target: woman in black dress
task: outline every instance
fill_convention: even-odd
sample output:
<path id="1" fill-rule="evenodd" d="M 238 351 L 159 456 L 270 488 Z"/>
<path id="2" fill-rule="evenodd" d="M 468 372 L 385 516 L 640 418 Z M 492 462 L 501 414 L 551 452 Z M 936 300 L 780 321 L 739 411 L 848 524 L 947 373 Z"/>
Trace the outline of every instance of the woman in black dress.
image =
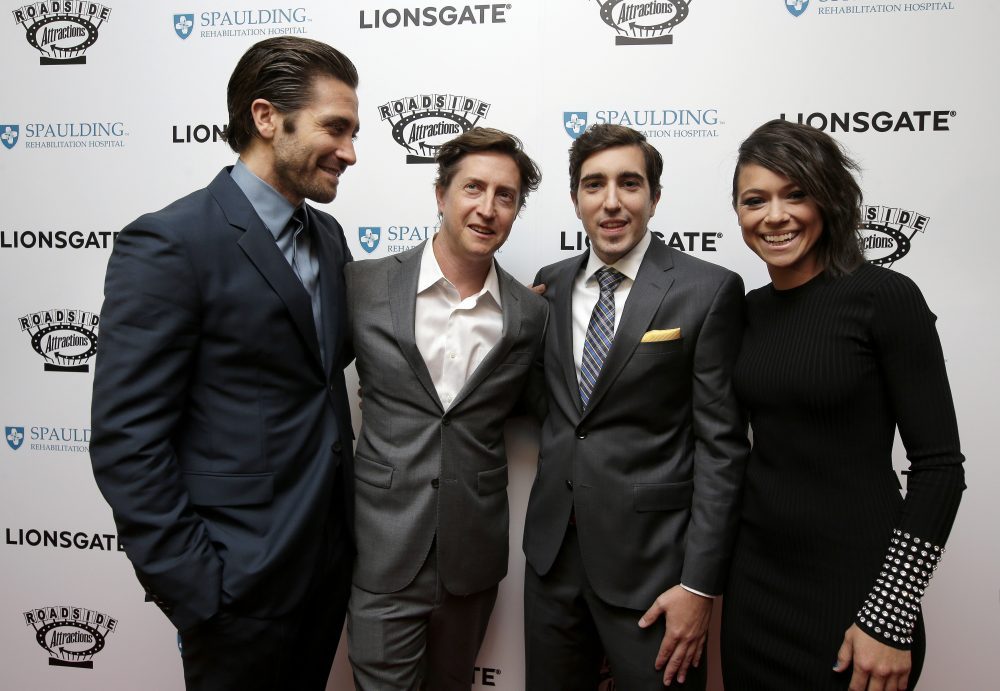
<path id="1" fill-rule="evenodd" d="M 733 382 L 750 419 L 754 444 L 746 475 L 741 524 L 723 608 L 722 659 L 726 691 L 897 691 L 914 688 L 922 665 L 924 645 L 920 600 L 941 554 L 965 486 L 956 420 L 935 320 L 916 285 L 908 277 L 864 262 L 857 232 L 862 194 L 851 171 L 858 169 L 831 137 L 811 127 L 775 120 L 760 127 L 742 144 L 734 177 L 733 200 L 746 244 L 766 263 L 772 283 L 748 293 L 746 331 Z M 904 500 L 890 458 L 897 426 L 911 464 Z"/>

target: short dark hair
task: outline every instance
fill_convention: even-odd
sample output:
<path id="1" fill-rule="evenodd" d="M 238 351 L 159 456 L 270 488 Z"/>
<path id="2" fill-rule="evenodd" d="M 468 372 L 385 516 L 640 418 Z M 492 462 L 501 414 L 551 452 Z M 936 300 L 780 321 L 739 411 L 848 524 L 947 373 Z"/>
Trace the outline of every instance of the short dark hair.
<path id="1" fill-rule="evenodd" d="M 580 181 L 582 166 L 585 160 L 594 154 L 609 148 L 634 145 L 640 148 L 644 157 L 646 168 L 646 175 L 652 197 L 658 195 L 662 189 L 660 181 L 663 167 L 662 157 L 641 132 L 624 126 L 604 123 L 595 125 L 587 129 L 580 137 L 575 140 L 569 150 L 569 169 L 571 194 L 575 200 Z"/>
<path id="2" fill-rule="evenodd" d="M 522 142 L 515 136 L 497 129 L 477 127 L 469 130 L 442 145 L 435 156 L 438 168 L 434 186 L 439 189 L 446 189 L 451 182 L 462 159 L 470 153 L 496 152 L 508 155 L 513 159 L 520 173 L 520 194 L 518 204 L 518 210 L 524 205 L 529 193 L 537 189 L 541 181 L 541 173 L 534 161 L 524 152 Z"/>
<path id="3" fill-rule="evenodd" d="M 816 246 L 818 263 L 830 275 L 837 276 L 849 273 L 864 261 L 859 228 L 861 217 L 862 192 L 854 175 L 861 168 L 847 154 L 841 145 L 827 134 L 810 126 L 774 119 L 760 126 L 740 145 L 733 179 L 732 200 L 734 210 L 738 203 L 738 179 L 743 166 L 757 164 L 794 182 L 814 200 L 820 211 L 824 229 Z"/>
<path id="4" fill-rule="evenodd" d="M 242 152 L 254 138 L 259 136 L 251 111 L 251 105 L 255 99 L 266 99 L 282 114 L 293 113 L 307 105 L 312 96 L 312 80 L 318 76 L 332 76 L 355 90 L 358 84 L 358 73 L 350 59 L 334 48 L 322 42 L 302 37 L 282 36 L 260 41 L 249 48 L 236 65 L 228 84 L 227 99 L 229 122 L 226 132 L 226 141 L 236 153 Z"/>

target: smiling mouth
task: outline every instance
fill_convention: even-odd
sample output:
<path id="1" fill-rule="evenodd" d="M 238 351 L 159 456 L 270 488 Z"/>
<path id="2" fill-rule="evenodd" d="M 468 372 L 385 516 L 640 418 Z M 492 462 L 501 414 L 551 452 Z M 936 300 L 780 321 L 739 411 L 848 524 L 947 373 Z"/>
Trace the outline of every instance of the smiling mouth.
<path id="1" fill-rule="evenodd" d="M 495 235 L 495 231 L 493 229 L 478 225 L 469 225 L 470 230 L 471 230 L 477 234 L 490 236 Z"/>
<path id="2" fill-rule="evenodd" d="M 599 225 L 602 230 L 613 231 L 617 231 L 628 225 L 628 221 L 624 219 L 617 219 L 609 219 L 601 222 Z"/>
<path id="3" fill-rule="evenodd" d="M 343 169 L 338 167 L 336 168 L 321 166 L 320 167 L 322 170 L 332 175 L 336 178 L 339 179 L 343 172 Z"/>
<path id="4" fill-rule="evenodd" d="M 798 235 L 799 231 L 795 231 L 776 235 L 765 235 L 761 237 L 767 245 L 780 246 L 787 244 Z"/>

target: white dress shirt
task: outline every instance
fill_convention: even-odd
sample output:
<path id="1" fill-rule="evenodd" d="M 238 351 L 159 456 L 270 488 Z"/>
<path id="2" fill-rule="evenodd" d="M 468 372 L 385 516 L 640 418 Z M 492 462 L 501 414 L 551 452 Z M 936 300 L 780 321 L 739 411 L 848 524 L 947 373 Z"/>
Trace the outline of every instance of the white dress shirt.
<path id="1" fill-rule="evenodd" d="M 495 265 L 492 264 L 481 291 L 462 300 L 458 290 L 442 273 L 433 251 L 431 239 L 424 245 L 418 279 L 415 309 L 415 341 L 428 370 L 442 405 L 448 409 L 471 375 L 501 337 L 503 323 L 499 285 Z"/>

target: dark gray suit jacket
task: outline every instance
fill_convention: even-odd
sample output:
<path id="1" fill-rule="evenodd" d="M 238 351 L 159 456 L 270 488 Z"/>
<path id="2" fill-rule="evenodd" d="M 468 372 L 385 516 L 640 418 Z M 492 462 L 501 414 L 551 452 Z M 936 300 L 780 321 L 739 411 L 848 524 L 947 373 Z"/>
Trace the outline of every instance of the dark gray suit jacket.
<path id="1" fill-rule="evenodd" d="M 448 592 L 459 595 L 479 592 L 497 584 L 507 572 L 508 542 L 507 458 L 504 442 L 504 424 L 519 399 L 531 366 L 541 350 L 548 310 L 546 302 L 497 266 L 503 315 L 502 337 L 473 373 L 448 410 L 444 410 L 415 340 L 416 293 L 423 244 L 411 250 L 381 259 L 351 263 L 346 272 L 351 327 L 363 395 L 362 427 L 356 450 L 356 530 L 358 553 L 354 583 L 369 592 L 390 593 L 408 586 L 424 563 L 436 535 L 439 576 Z"/>
<path id="2" fill-rule="evenodd" d="M 122 542 L 140 580 L 180 630 L 212 617 L 220 608 L 263 617 L 276 616 L 302 604 L 312 577 L 325 563 L 335 533 L 350 534 L 352 471 L 352 428 L 342 369 L 348 357 L 343 267 L 351 258 L 340 225 L 330 216 L 309 207 L 308 217 L 320 263 L 320 281 L 327 362 L 322 361 L 309 297 L 270 234 L 226 168 L 206 187 L 128 225 L 117 239 L 108 267 L 93 393 L 91 458 L 97 483 L 112 508 Z"/>
<path id="3" fill-rule="evenodd" d="M 525 556 L 541 576 L 550 570 L 562 542 L 573 506 L 585 571 L 598 597 L 613 605 L 644 611 L 660 593 L 681 582 L 706 594 L 721 594 L 736 526 L 738 496 L 748 449 L 746 430 L 729 380 L 742 335 L 744 293 L 741 279 L 733 272 L 673 250 L 654 237 L 642 262 L 586 413 L 582 410 L 574 362 L 571 304 L 574 281 L 587 260 L 587 253 L 541 269 L 535 283 L 546 283 L 551 315 L 544 353 L 544 373 L 548 412 L 543 424 L 538 472 L 529 500 L 524 539 Z M 680 329 L 680 339 L 641 344 L 646 331 Z"/>

